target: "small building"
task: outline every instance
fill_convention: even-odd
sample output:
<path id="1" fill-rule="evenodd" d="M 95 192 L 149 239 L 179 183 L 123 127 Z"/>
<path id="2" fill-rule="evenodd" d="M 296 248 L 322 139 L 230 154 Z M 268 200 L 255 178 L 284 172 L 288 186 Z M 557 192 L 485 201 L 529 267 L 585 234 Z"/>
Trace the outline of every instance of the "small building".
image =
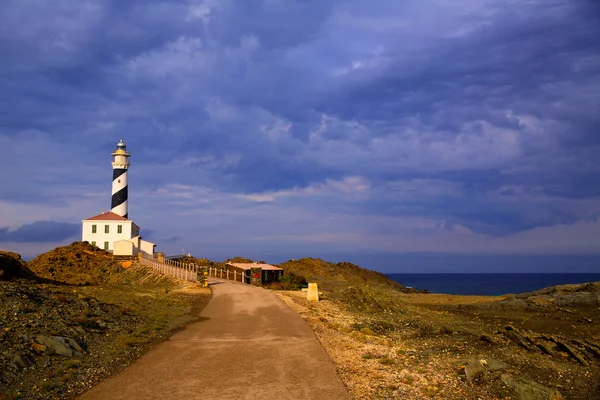
<path id="1" fill-rule="evenodd" d="M 226 266 L 227 270 L 241 274 L 243 274 L 246 283 L 253 283 L 259 280 L 264 283 L 278 282 L 285 272 L 282 268 L 273 265 L 262 263 L 227 263 Z"/>
<path id="2" fill-rule="evenodd" d="M 113 255 L 119 257 L 136 257 L 141 252 L 145 258 L 152 258 L 154 255 L 154 249 L 156 246 L 156 244 L 146 241 L 142 240 L 142 236 L 137 236 L 130 239 L 124 239 L 114 242 L 113 249 Z"/>
<path id="3" fill-rule="evenodd" d="M 82 241 L 86 241 L 103 249 L 109 251 L 113 251 L 113 244 L 118 241 L 123 240 L 129 240 L 138 236 L 140 232 L 140 227 L 132 221 L 126 218 L 111 212 L 107 212 L 86 219 L 82 221 Z"/>

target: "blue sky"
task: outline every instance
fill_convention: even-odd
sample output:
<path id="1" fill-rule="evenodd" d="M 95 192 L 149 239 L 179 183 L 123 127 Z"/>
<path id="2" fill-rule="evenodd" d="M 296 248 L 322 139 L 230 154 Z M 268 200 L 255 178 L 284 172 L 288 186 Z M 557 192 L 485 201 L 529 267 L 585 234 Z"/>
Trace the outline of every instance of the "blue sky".
<path id="1" fill-rule="evenodd" d="M 167 253 L 187 252 L 218 259 L 239 254 L 275 262 L 304 255 L 363 260 L 368 256 L 384 260 L 411 253 L 491 256 L 541 256 L 540 260 L 575 255 L 597 258 L 581 270 L 600 271 L 600 25 L 600 7 L 596 1 L 544 0 L 389 0 L 357 1 L 229 0 L 117 1 L 5 0 L 0 3 L 0 169 L 0 247 L 30 256 L 80 238 L 80 221 L 110 208 L 111 169 L 110 154 L 121 137 L 132 155 L 129 177 L 129 216 L 144 229 L 142 235 Z M 385 271 L 391 263 L 383 261 L 367 266 Z M 439 268 L 461 271 L 460 261 Z M 567 261 L 559 270 L 574 270 Z"/>

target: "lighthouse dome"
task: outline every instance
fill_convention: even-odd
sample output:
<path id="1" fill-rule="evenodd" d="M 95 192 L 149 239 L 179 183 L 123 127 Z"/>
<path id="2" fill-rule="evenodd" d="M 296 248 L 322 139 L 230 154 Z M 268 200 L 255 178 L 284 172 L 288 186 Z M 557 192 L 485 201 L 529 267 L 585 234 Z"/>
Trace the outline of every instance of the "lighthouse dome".
<path id="1" fill-rule="evenodd" d="M 126 145 L 123 141 L 122 139 L 118 142 L 117 147 L 117 149 L 121 150 L 125 150 L 126 149 Z"/>

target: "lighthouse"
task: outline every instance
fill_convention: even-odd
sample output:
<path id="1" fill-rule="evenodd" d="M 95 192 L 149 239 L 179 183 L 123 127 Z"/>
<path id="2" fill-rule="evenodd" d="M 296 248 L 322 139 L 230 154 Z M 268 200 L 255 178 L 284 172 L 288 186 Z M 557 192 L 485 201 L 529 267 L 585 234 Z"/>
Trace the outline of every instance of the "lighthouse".
<path id="1" fill-rule="evenodd" d="M 125 143 L 121 139 L 112 155 L 113 180 L 112 187 L 112 202 L 111 211 L 82 220 L 82 241 L 86 241 L 93 245 L 113 253 L 114 257 L 136 258 L 141 252 L 144 257 L 153 258 L 156 244 L 143 240 L 140 234 L 140 227 L 128 218 L 128 196 L 127 175 L 130 164 L 128 159 L 131 155 L 127 152 Z"/>
<path id="2" fill-rule="evenodd" d="M 127 175 L 130 164 L 128 160 L 130 155 L 126 150 L 126 146 L 122 139 L 117 143 L 117 149 L 112 153 L 113 159 L 112 164 L 113 172 L 112 193 L 111 212 L 127 219 L 128 217 L 128 207 L 127 203 L 128 197 Z"/>

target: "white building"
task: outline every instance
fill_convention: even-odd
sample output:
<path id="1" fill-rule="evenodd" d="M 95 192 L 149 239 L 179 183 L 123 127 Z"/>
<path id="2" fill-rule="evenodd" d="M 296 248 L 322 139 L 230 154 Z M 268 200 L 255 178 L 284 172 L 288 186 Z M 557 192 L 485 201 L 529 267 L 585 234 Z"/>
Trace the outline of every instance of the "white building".
<path id="1" fill-rule="evenodd" d="M 148 256 L 153 256 L 156 244 L 141 239 L 139 226 L 127 218 L 127 171 L 129 167 L 128 157 L 131 156 L 126 151 L 126 144 L 121 140 L 117 145 L 117 149 L 113 154 L 113 181 L 112 208 L 111 212 L 104 213 L 82 220 L 82 241 L 86 241 L 105 250 L 110 251 L 116 256 L 137 256 L 140 252 Z"/>
<path id="2" fill-rule="evenodd" d="M 82 241 L 86 241 L 103 249 L 109 251 L 113 251 L 114 247 L 114 242 L 122 240 L 128 240 L 139 236 L 140 228 L 132 221 L 124 217 L 118 215 L 112 212 L 108 212 L 86 219 L 82 221 Z"/>

